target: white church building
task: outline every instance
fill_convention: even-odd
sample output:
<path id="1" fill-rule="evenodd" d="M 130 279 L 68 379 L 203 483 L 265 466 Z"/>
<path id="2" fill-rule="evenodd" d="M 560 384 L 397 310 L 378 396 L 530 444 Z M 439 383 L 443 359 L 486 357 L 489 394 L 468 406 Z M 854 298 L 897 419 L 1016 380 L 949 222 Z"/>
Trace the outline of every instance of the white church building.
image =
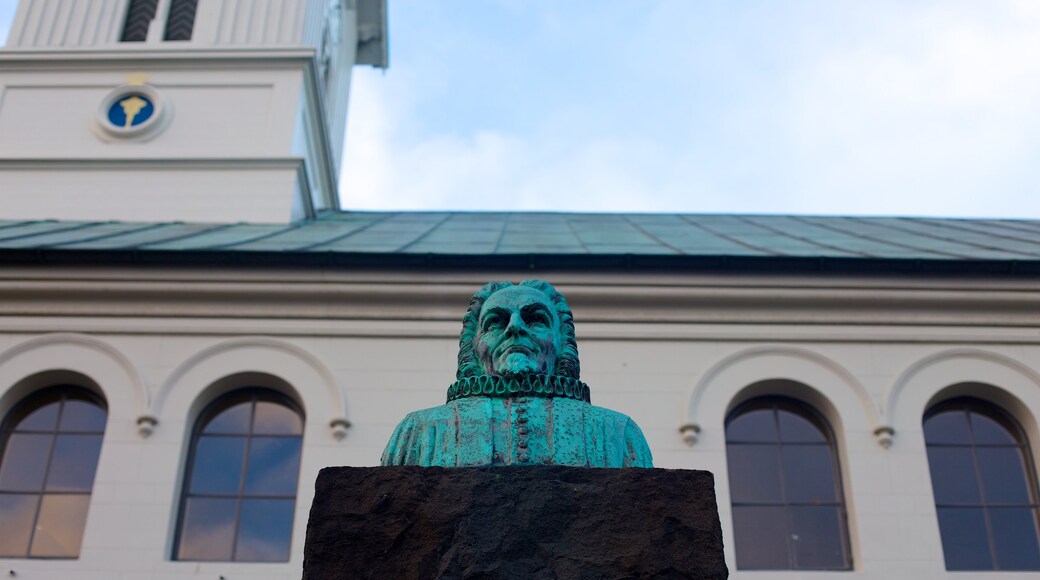
<path id="1" fill-rule="evenodd" d="M 331 465 L 375 466 L 394 425 L 410 410 L 439 405 L 453 380 L 461 317 L 473 292 L 488 280 L 547 279 L 565 294 L 574 313 L 582 368 L 594 403 L 628 414 L 643 428 L 658 468 L 712 470 L 731 577 L 750 579 L 1026 579 L 1040 572 L 1038 465 L 1040 442 L 1040 221 L 725 215 L 343 211 L 336 183 L 353 65 L 388 67 L 386 0 L 21 0 L 7 45 L 0 54 L 0 576 L 31 580 L 288 579 L 300 577 L 307 519 L 317 471 Z"/>

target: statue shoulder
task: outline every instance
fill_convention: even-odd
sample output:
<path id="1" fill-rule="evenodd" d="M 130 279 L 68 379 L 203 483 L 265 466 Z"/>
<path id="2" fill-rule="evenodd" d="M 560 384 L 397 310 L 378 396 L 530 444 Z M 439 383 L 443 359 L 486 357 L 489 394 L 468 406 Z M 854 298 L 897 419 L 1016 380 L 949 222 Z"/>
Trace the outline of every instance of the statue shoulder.
<path id="1" fill-rule="evenodd" d="M 589 405 L 589 410 L 585 413 L 591 419 L 605 422 L 628 423 L 634 424 L 634 421 L 628 416 L 622 413 L 606 408 L 593 405 Z"/>
<path id="2" fill-rule="evenodd" d="M 381 465 L 411 465 L 453 467 L 460 465 L 459 449 L 455 446 L 461 429 L 477 425 L 490 425 L 490 406 L 485 399 L 476 398 L 471 401 L 456 401 L 442 405 L 409 413 L 398 425 L 384 450 L 381 461 Z M 475 464 L 491 463 L 489 458 L 478 457 Z"/>
<path id="3" fill-rule="evenodd" d="M 639 426 L 629 416 L 610 409 L 590 405 L 591 409 L 587 413 L 587 417 L 602 427 L 611 426 L 618 432 L 622 434 L 625 448 L 621 467 L 641 467 L 648 468 L 652 467 L 652 455 L 645 438 Z"/>

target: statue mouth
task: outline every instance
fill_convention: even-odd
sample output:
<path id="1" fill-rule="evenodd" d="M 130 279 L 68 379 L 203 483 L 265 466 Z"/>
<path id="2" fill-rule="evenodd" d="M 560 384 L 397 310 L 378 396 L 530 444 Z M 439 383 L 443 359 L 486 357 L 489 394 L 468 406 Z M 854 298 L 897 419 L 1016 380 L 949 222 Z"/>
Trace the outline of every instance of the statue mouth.
<path id="1" fill-rule="evenodd" d="M 512 354 L 521 354 L 527 356 L 533 356 L 536 354 L 535 349 L 529 346 L 520 344 L 511 344 L 500 349 L 496 354 L 496 358 L 501 358 L 506 357 Z"/>

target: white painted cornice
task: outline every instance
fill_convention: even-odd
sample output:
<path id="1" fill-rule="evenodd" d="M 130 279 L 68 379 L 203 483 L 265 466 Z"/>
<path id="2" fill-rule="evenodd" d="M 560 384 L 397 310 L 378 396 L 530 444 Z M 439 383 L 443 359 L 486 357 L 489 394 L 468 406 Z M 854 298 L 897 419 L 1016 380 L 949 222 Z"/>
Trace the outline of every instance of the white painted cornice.
<path id="1" fill-rule="evenodd" d="M 138 279 L 86 275 L 83 268 L 25 268 L 0 276 L 0 325 L 15 333 L 24 324 L 46 324 L 46 320 L 30 322 L 31 317 L 70 317 L 82 321 L 89 331 L 145 331 L 149 324 L 137 325 L 127 320 L 165 318 L 171 321 L 163 332 L 265 333 L 267 328 L 288 334 L 403 336 L 416 333 L 416 323 L 423 323 L 423 334 L 450 336 L 457 333 L 458 320 L 473 291 L 487 278 L 478 274 L 447 276 L 436 281 L 420 282 L 334 271 L 276 272 L 252 280 L 220 268 L 142 268 Z M 1040 342 L 1040 291 L 1013 289 L 907 287 L 891 289 L 814 286 L 780 287 L 773 285 L 713 285 L 691 276 L 688 285 L 663 288 L 651 285 L 606 286 L 572 277 L 568 282 L 549 275 L 567 297 L 580 323 L 582 338 L 705 340 L 709 339 L 940 342 Z M 113 318 L 120 318 L 119 324 L 105 325 Z"/>
<path id="2" fill-rule="evenodd" d="M 173 49 L 164 47 L 149 48 L 126 43 L 102 49 L 0 49 L 0 71 L 9 68 L 59 68 L 71 65 L 96 69 L 109 69 L 114 65 L 147 64 L 168 64 L 180 67 L 189 64 L 196 67 L 218 67 L 231 64 L 237 67 L 249 61 L 268 69 L 271 65 L 298 64 L 314 64 L 317 50 L 309 47 L 244 47 L 240 48 L 186 47 Z"/>

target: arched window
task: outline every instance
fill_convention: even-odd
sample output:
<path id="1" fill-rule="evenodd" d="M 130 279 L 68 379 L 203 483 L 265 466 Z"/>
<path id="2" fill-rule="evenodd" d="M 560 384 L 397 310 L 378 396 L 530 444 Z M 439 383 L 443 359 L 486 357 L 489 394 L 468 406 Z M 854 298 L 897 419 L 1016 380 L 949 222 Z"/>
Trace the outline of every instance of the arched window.
<path id="1" fill-rule="evenodd" d="M 272 390 L 247 388 L 225 395 L 213 403 L 201 414 L 193 432 L 183 488 L 177 540 L 173 557 L 178 560 L 245 561 L 288 561 L 300 462 L 303 426 L 303 414 L 290 399 Z"/>
<path id="2" fill-rule="evenodd" d="M 1026 437 L 1015 420 L 996 406 L 975 398 L 958 398 L 938 404 L 926 413 L 923 424 L 934 496 L 947 570 L 1040 570 L 1040 541 L 1038 537 L 1038 503 L 1036 478 Z"/>
<path id="3" fill-rule="evenodd" d="M 762 397 L 744 403 L 732 412 L 726 422 L 727 453 L 737 564 L 738 569 L 754 570 L 811 569 L 851 569 L 851 559 L 839 465 L 830 429 L 826 422 L 815 410 L 793 399 L 778 397 Z"/>
<path id="4" fill-rule="evenodd" d="M 92 393 L 79 387 L 60 386 L 45 389 L 30 396 L 14 407 L 0 427 L 0 557 L 31 558 L 78 558 L 107 417 L 104 403 Z"/>

